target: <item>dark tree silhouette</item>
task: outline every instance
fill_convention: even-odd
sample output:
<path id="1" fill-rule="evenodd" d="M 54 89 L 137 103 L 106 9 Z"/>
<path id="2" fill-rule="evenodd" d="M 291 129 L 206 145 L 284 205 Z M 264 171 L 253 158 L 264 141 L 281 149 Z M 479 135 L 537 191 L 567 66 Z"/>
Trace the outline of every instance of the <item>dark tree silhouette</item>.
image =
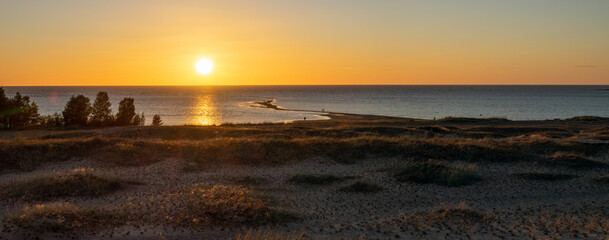
<path id="1" fill-rule="evenodd" d="M 145 116 L 143 112 L 142 113 L 138 115 L 138 114 L 135 115 L 132 122 L 132 125 L 137 126 L 143 126 L 145 123 Z"/>
<path id="2" fill-rule="evenodd" d="M 62 113 L 64 120 L 64 126 L 86 126 L 88 118 L 92 111 L 92 108 L 90 104 L 90 99 L 82 95 L 75 96 L 77 97 L 72 96 L 66 105 L 64 110 Z"/>
<path id="3" fill-rule="evenodd" d="M 115 123 L 120 126 L 126 126 L 132 124 L 133 120 L 136 114 L 135 112 L 134 99 L 132 98 L 125 98 L 119 103 L 119 107 Z"/>
<path id="4" fill-rule="evenodd" d="M 22 96 L 18 91 L 13 98 L 7 98 L 3 88 L 0 88 L 0 127 L 5 128 L 9 128 L 25 126 L 31 124 L 36 123 L 39 116 L 38 111 L 38 107 L 34 102 L 30 103 L 30 99 L 29 96 Z"/>
<path id="5" fill-rule="evenodd" d="M 152 123 L 153 126 L 161 126 L 163 123 L 161 119 L 160 115 L 157 114 L 153 116 Z"/>
<path id="6" fill-rule="evenodd" d="M 103 126 L 107 126 L 111 125 L 114 119 L 113 115 L 111 113 L 111 104 L 107 92 L 99 92 L 96 97 L 93 106 L 91 120 L 90 118 L 91 125 L 98 127 Z"/>

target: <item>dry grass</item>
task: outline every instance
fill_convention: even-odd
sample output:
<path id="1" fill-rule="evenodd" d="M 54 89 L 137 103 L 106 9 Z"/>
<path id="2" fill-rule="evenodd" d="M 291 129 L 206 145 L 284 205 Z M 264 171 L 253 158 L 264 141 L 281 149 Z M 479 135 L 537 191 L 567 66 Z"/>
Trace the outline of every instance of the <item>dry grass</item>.
<path id="1" fill-rule="evenodd" d="M 286 223 L 295 219 L 294 215 L 285 211 L 270 207 L 270 203 L 258 195 L 254 193 L 252 189 L 240 186 L 234 186 L 217 185 L 209 187 L 196 186 L 186 193 L 182 195 L 179 205 L 183 206 L 177 211 L 172 211 L 174 221 L 179 225 L 192 227 L 203 226 L 213 224 L 225 226 L 230 225 L 244 225 L 257 226 L 267 224 L 273 224 Z"/>
<path id="2" fill-rule="evenodd" d="M 576 175 L 569 174 L 565 174 L 549 172 L 527 172 L 525 173 L 519 173 L 513 174 L 516 176 L 523 179 L 530 180 L 555 181 L 566 180 L 568 180 L 577 177 Z"/>
<path id="3" fill-rule="evenodd" d="M 239 185 L 258 186 L 264 184 L 268 182 L 266 178 L 258 176 L 242 176 L 238 177 L 235 177 L 232 181 Z"/>
<path id="4" fill-rule="evenodd" d="M 129 221 L 128 216 L 117 209 L 101 208 L 83 208 L 72 204 L 58 202 L 60 203 L 40 204 L 31 206 L 27 206 L 8 218 L 8 222 L 22 228 L 31 230 L 37 232 L 65 232 L 84 231 L 95 232 L 99 230 L 111 227 L 123 225 Z"/>
<path id="5" fill-rule="evenodd" d="M 121 188 L 121 181 L 115 178 L 95 175 L 93 169 L 77 169 L 68 173 L 57 173 L 18 180 L 0 187 L 0 191 L 2 198 L 6 199 L 17 200 L 32 201 L 36 200 L 41 201 L 57 198 L 66 197 L 94 197 L 103 195 L 117 190 Z"/>
<path id="6" fill-rule="evenodd" d="M 571 168 L 605 168 L 609 166 L 605 163 L 593 160 L 585 157 L 584 155 L 573 152 L 557 152 L 548 160 L 550 164 L 564 166 Z"/>
<path id="7" fill-rule="evenodd" d="M 210 164 L 220 163 L 243 164 L 281 164 L 313 158 L 328 158 L 340 163 L 353 163 L 375 157 L 409 157 L 467 161 L 477 162 L 547 161 L 543 156 L 557 152 L 567 152 L 584 156 L 593 156 L 609 151 L 609 146 L 598 144 L 582 144 L 575 141 L 558 141 L 554 138 L 522 138 L 517 141 L 507 140 L 502 137 L 523 133 L 553 134 L 560 138 L 560 134 L 571 133 L 568 129 L 559 127 L 521 126 L 516 122 L 497 122 L 492 119 L 453 121 L 433 121 L 427 122 L 404 120 L 347 121 L 311 122 L 287 124 L 246 124 L 200 127 L 178 126 L 127 128 L 101 137 L 87 137 L 95 134 L 81 130 L 75 135 L 70 132 L 55 132 L 50 139 L 28 139 L 0 141 L 0 169 L 29 171 L 46 162 L 63 161 L 75 158 L 89 158 L 109 164 L 125 166 L 140 166 L 156 162 L 166 158 L 181 158 L 185 160 L 184 170 L 203 170 Z M 489 121 L 507 126 L 485 126 Z M 467 124 L 462 129 L 451 125 Z M 566 162 L 557 157 L 558 163 L 572 163 Z"/>
<path id="8" fill-rule="evenodd" d="M 524 218 L 520 221 L 512 222 L 511 227 L 517 231 L 528 233 L 529 236 L 542 238 L 543 239 L 572 239 L 579 235 L 580 236 L 586 236 L 594 238 L 602 236 L 607 236 L 609 233 L 609 219 L 604 217 L 591 215 L 589 216 L 578 216 L 562 213 L 553 213 L 549 214 L 541 214 L 537 216 Z"/>
<path id="9" fill-rule="evenodd" d="M 326 174 L 300 174 L 290 177 L 289 181 L 296 184 L 320 185 L 325 185 L 340 181 L 342 181 L 344 178 L 339 177 L 334 175 Z"/>
<path id="10" fill-rule="evenodd" d="M 399 169 L 397 174 L 395 176 L 397 180 L 401 182 L 430 183 L 446 186 L 462 186 L 471 184 L 481 180 L 481 178 L 475 171 L 475 167 L 471 165 L 464 167 L 453 167 L 434 160 L 427 160 L 429 161 L 415 162 L 408 162 L 403 168 Z"/>
<path id="11" fill-rule="evenodd" d="M 421 211 L 415 212 L 409 215 L 401 214 L 394 217 L 385 218 L 371 223 L 371 224 L 380 229 L 401 229 L 407 226 L 413 227 L 415 230 L 423 232 L 429 231 L 430 228 L 436 228 L 440 227 L 452 229 L 465 230 L 470 230 L 478 227 L 485 227 L 494 221 L 490 214 L 475 210 L 469 207 L 465 202 L 461 202 L 459 205 L 450 207 L 442 205 L 429 211 Z"/>
<path id="12" fill-rule="evenodd" d="M 271 230 L 250 230 L 244 234 L 239 234 L 231 240 L 301 240 L 306 239 L 304 233 L 296 235 L 292 234 L 286 234 Z"/>

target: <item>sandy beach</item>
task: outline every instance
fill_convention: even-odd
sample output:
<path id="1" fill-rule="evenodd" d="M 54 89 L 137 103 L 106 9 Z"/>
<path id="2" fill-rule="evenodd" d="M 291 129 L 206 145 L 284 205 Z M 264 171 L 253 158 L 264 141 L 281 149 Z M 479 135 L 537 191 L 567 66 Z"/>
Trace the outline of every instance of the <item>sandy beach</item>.
<path id="1" fill-rule="evenodd" d="M 437 121 L 367 117 L 360 115 L 332 115 L 333 121 L 299 121 L 288 124 L 258 124 L 207 126 L 130 127 L 65 131 L 4 131 L 0 153 L 4 157 L 0 183 L 4 196 L 2 202 L 3 230 L 0 236 L 11 239 L 18 236 L 62 239 L 68 236 L 91 239 L 234 239 L 246 233 L 274 234 L 286 239 L 505 239 L 605 238 L 609 230 L 609 219 L 605 207 L 609 190 L 607 171 L 607 120 L 586 118 L 550 121 L 510 121 L 499 119 L 443 119 Z M 73 194 L 71 188 L 63 192 L 38 182 L 72 175 L 82 178 L 92 176 L 119 181 L 119 187 L 93 194 Z M 104 211 L 109 220 L 81 213 L 87 211 Z M 199 206 L 209 206 L 201 211 L 188 208 L 195 195 Z M 95 181 L 71 183 L 66 179 L 62 184 L 79 184 L 88 189 Z M 28 193 L 23 183 L 40 186 Z M 38 162 L 19 162 L 37 155 Z M 264 211 L 262 220 L 249 212 Z M 78 223 L 66 227 L 72 217 Z M 40 189 L 52 193 L 40 196 Z M 55 223 L 66 228 L 47 227 Z M 414 166 L 418 173 L 407 172 Z"/>

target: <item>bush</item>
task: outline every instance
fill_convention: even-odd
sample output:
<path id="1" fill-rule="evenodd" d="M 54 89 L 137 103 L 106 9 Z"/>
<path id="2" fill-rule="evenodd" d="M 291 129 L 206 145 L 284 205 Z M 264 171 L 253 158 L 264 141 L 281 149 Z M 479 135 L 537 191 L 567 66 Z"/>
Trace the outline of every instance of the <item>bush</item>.
<path id="1" fill-rule="evenodd" d="M 122 126 L 126 126 L 131 124 L 133 123 L 133 119 L 136 115 L 135 111 L 134 100 L 133 98 L 125 98 L 119 102 L 119 109 L 116 118 L 116 125 Z"/>
<path id="2" fill-rule="evenodd" d="M 89 98 L 82 95 L 75 96 L 77 97 L 72 96 L 66 105 L 64 111 L 62 112 L 64 120 L 64 126 L 87 126 L 88 118 L 92 111 L 92 107 L 91 107 Z"/>
<path id="3" fill-rule="evenodd" d="M 52 114 L 54 115 L 47 115 L 39 117 L 39 118 L 38 122 L 40 126 L 47 128 L 53 128 L 62 127 L 64 124 L 64 120 L 62 115 L 57 113 Z"/>
<path id="4" fill-rule="evenodd" d="M 113 124 L 114 118 L 111 112 L 111 104 L 107 92 L 99 92 L 96 97 L 93 105 L 92 112 L 91 121 L 91 125 L 98 127 L 105 126 L 109 126 Z"/>
<path id="5" fill-rule="evenodd" d="M 445 186 L 462 186 L 471 184 L 481 180 L 481 177 L 475 172 L 471 166 L 467 168 L 460 168 L 447 166 L 437 161 L 431 160 L 423 162 L 417 162 L 409 163 L 398 172 L 395 176 L 398 181 L 403 182 L 407 182 L 409 181 L 417 183 L 432 183 Z"/>

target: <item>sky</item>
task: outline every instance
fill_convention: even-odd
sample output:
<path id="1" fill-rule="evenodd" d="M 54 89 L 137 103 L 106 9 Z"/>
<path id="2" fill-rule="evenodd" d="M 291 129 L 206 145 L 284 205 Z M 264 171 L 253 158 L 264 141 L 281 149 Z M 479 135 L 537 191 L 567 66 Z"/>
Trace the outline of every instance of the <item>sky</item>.
<path id="1" fill-rule="evenodd" d="M 1 0 L 0 5 L 0 86 L 53 85 L 223 85 L 425 84 L 609 84 L 609 0 L 509 0 L 414 1 L 402 0 L 302 0 L 212 1 L 176 0 Z M 214 62 L 214 71 L 206 76 L 198 74 L 193 67 L 197 60 L 206 57 Z"/>

